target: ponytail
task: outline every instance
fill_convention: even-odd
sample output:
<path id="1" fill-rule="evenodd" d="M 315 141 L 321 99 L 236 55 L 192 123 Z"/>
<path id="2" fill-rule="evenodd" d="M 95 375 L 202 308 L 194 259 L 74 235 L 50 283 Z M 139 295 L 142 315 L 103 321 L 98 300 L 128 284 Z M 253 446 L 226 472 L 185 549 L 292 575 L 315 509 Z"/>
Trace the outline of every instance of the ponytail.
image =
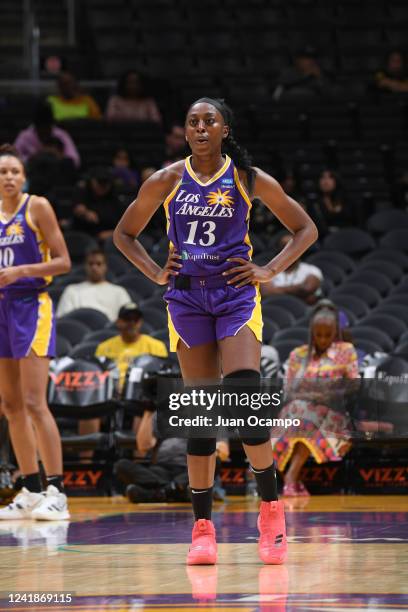
<path id="1" fill-rule="evenodd" d="M 200 103 L 206 103 L 212 105 L 219 111 L 223 118 L 225 123 L 229 128 L 229 132 L 227 136 L 223 141 L 222 146 L 222 153 L 229 155 L 237 168 L 246 171 L 248 191 L 251 197 L 256 177 L 256 172 L 252 165 L 252 160 L 247 150 L 239 144 L 235 139 L 233 130 L 234 118 L 233 112 L 223 99 L 216 99 L 204 97 L 197 100 L 191 104 L 190 108 L 194 105 Z"/>

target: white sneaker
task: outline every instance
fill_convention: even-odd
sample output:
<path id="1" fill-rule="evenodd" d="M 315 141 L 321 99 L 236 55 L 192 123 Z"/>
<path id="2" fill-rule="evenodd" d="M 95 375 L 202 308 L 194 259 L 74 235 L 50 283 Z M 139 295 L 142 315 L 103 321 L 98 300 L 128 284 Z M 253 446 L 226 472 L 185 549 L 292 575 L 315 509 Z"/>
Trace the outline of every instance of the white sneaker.
<path id="1" fill-rule="evenodd" d="M 53 521 L 58 520 L 66 520 L 70 518 L 70 516 L 67 505 L 67 498 L 65 494 L 59 492 L 59 491 L 54 485 L 49 485 L 46 491 L 43 495 L 41 503 L 32 511 L 31 518 L 37 520 L 49 520 Z"/>
<path id="2" fill-rule="evenodd" d="M 40 493 L 30 492 L 24 486 L 21 491 L 13 500 L 9 505 L 4 508 L 0 509 L 0 520 L 5 520 L 28 519 L 32 518 L 32 512 L 44 499 L 44 494 Z"/>

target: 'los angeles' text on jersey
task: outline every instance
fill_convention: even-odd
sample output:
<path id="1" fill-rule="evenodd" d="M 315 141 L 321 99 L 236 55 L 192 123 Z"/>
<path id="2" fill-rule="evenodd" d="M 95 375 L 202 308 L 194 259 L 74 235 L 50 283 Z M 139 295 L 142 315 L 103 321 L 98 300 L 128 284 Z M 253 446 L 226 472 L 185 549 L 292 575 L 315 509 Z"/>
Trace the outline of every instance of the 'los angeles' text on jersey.
<path id="1" fill-rule="evenodd" d="M 220 170 L 208 181 L 204 183 L 198 179 L 191 166 L 191 158 L 186 159 L 182 178 L 164 202 L 167 219 L 167 230 L 170 243 L 182 257 L 182 273 L 195 276 L 218 274 L 231 267 L 231 263 L 225 261 L 231 257 L 241 257 L 247 260 L 251 259 L 252 249 L 248 234 L 248 226 L 251 203 L 239 179 L 238 172 L 230 158 L 226 156 L 225 162 Z"/>

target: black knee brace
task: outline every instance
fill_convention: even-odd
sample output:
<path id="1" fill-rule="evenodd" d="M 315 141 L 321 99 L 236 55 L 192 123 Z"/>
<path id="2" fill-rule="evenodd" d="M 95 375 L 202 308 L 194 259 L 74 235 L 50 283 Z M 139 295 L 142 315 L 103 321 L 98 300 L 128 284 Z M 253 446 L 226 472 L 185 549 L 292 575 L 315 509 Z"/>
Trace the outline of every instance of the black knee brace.
<path id="1" fill-rule="evenodd" d="M 210 456 L 215 452 L 216 448 L 216 438 L 189 438 L 187 444 L 187 454 L 197 456 Z"/>
<path id="2" fill-rule="evenodd" d="M 223 380 L 223 386 L 226 391 L 232 392 L 243 393 L 247 392 L 249 394 L 255 390 L 260 388 L 260 374 L 257 370 L 244 369 L 235 371 L 225 376 Z M 269 435 L 260 432 L 259 437 L 252 438 L 247 435 L 238 428 L 241 440 L 244 444 L 254 446 L 263 444 L 270 440 Z M 233 410 L 231 410 L 231 416 L 233 416 Z M 248 384 L 244 383 L 248 380 Z"/>

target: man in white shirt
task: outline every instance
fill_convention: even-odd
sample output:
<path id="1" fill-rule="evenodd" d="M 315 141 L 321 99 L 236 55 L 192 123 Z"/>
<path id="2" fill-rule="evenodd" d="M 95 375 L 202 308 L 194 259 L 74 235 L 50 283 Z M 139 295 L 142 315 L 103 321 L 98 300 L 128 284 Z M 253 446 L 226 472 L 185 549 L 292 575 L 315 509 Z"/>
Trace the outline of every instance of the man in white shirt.
<path id="1" fill-rule="evenodd" d="M 87 280 L 80 283 L 68 285 L 64 290 L 61 296 L 57 309 L 57 317 L 61 317 L 76 309 L 85 307 L 99 310 L 105 314 L 111 321 L 116 321 L 118 312 L 122 306 L 132 301 L 128 293 L 124 288 L 111 283 L 106 280 L 107 269 L 107 265 L 105 253 L 99 249 L 93 249 L 86 255 L 85 266 Z"/>
<path id="2" fill-rule="evenodd" d="M 298 260 L 284 272 L 277 274 L 270 282 L 261 284 L 261 296 L 267 296 L 277 294 L 288 294 L 296 296 L 303 300 L 308 304 L 314 304 L 322 295 L 321 290 L 321 286 L 323 279 L 323 275 L 320 269 L 313 265 L 302 262 Z M 290 235 L 286 234 L 280 239 L 279 245 L 282 250 L 291 239 Z"/>

